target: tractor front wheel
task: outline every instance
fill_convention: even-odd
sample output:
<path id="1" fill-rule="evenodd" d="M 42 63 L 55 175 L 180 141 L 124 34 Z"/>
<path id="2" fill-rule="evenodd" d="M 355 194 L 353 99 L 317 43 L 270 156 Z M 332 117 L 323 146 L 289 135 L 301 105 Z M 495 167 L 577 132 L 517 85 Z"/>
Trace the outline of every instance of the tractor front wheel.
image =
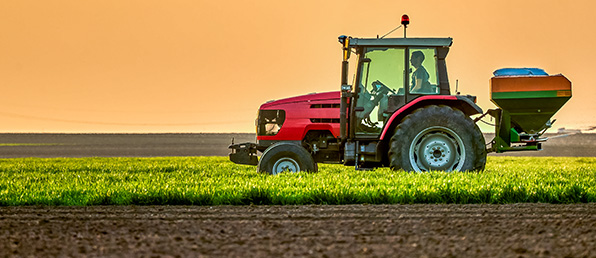
<path id="1" fill-rule="evenodd" d="M 257 171 L 267 173 L 274 175 L 284 172 L 300 172 L 302 171 L 317 172 L 318 168 L 311 154 L 303 147 L 297 144 L 288 142 L 279 142 L 272 145 L 265 150 L 258 163 L 257 167 Z"/>
<path id="2" fill-rule="evenodd" d="M 447 106 L 441 106 L 431 105 L 417 110 L 405 117 L 397 127 L 390 141 L 389 159 L 391 168 L 419 172 L 435 170 L 446 171 L 458 171 L 483 170 L 486 162 L 486 154 L 484 138 L 481 132 L 475 123 L 461 111 Z"/>

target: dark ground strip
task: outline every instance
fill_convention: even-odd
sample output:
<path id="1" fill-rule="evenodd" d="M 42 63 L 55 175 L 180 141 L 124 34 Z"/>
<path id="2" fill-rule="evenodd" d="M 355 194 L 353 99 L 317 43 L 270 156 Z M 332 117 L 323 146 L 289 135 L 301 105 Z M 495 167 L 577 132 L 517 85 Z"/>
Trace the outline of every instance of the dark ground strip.
<path id="1" fill-rule="evenodd" d="M 543 204 L 516 204 L 512 205 L 358 205 L 336 206 L 225 206 L 206 207 L 186 206 L 104 206 L 82 207 L 0 207 L 0 256 L 81 256 L 121 256 L 125 255 L 144 256 L 160 255 L 169 256 L 295 256 L 340 257 L 344 256 L 429 257 L 596 257 L 596 204 L 557 205 Z"/>
<path id="2" fill-rule="evenodd" d="M 247 133 L 235 134 L 221 134 L 0 134 L 0 158 L 37 157 L 47 158 L 52 157 L 153 157 L 176 156 L 227 156 L 230 152 L 228 148 L 233 137 L 236 143 L 255 142 L 255 135 Z M 503 156 L 558 156 L 581 157 L 596 157 L 596 134 L 576 134 L 562 137 L 555 135 L 543 145 L 544 151 L 508 152 L 501 154 L 489 154 Z M 489 141 L 494 136 L 486 134 L 485 138 Z"/>
<path id="3" fill-rule="evenodd" d="M 0 158 L 39 157 L 45 158 L 58 157 L 154 157 L 177 156 L 227 156 L 230 152 L 228 148 L 233 137 L 236 143 L 249 142 L 255 142 L 255 134 L 0 134 L 0 144 L 10 144 L 19 143 L 24 145 L 18 146 L 0 146 Z"/>

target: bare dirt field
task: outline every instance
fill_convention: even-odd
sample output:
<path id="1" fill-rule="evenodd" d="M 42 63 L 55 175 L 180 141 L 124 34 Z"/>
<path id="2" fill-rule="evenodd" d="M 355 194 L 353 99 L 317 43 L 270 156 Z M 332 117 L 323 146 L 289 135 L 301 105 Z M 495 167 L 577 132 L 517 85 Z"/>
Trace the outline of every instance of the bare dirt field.
<path id="1" fill-rule="evenodd" d="M 292 256 L 337 257 L 353 256 L 361 257 L 596 257 L 596 204 L 560 205 L 534 204 L 516 204 L 512 205 L 373 205 L 325 206 L 228 206 L 206 207 L 178 206 L 159 206 L 31 207 L 7 207 L 0 209 L 0 256 L 140 256 L 273 257 Z"/>
<path id="2" fill-rule="evenodd" d="M 0 257 L 96 256 L 219 257 L 301 257 L 305 256 L 324 257 L 590 257 L 596 257 L 596 203 L 568 205 L 530 204 L 496 205 L 364 205 L 330 206 L 112 206 L 74 207 L 0 207 Z M 253 134 L 155 134 L 129 135 L 113 134 L 79 135 L 57 134 L 0 134 L 0 158 L 29 157 L 127 157 L 228 155 L 227 146 L 233 136 L 238 143 L 255 140 Z M 492 155 L 565 156 L 596 156 L 596 135 L 579 134 L 552 138 L 540 152 L 509 153 Z"/>

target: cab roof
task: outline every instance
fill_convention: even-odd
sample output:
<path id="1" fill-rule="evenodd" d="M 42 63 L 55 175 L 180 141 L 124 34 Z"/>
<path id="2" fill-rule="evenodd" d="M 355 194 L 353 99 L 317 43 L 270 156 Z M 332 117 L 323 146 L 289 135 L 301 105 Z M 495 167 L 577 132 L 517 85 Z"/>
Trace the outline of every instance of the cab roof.
<path id="1" fill-rule="evenodd" d="M 381 39 L 373 38 L 351 38 L 349 43 L 351 48 L 352 47 L 381 46 L 390 47 L 406 47 L 410 46 L 419 47 L 451 47 L 453 39 L 451 38 L 385 38 Z"/>

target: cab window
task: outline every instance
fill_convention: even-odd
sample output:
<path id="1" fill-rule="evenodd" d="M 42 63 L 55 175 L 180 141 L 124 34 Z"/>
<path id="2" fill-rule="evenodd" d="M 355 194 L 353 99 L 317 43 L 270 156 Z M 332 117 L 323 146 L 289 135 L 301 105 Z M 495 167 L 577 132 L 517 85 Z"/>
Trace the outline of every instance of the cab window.
<path id="1" fill-rule="evenodd" d="M 410 82 L 409 89 L 411 94 L 439 94 L 440 90 L 438 86 L 438 76 L 436 48 L 410 48 L 409 51 L 410 55 L 409 60 L 410 69 L 409 74 Z"/>

